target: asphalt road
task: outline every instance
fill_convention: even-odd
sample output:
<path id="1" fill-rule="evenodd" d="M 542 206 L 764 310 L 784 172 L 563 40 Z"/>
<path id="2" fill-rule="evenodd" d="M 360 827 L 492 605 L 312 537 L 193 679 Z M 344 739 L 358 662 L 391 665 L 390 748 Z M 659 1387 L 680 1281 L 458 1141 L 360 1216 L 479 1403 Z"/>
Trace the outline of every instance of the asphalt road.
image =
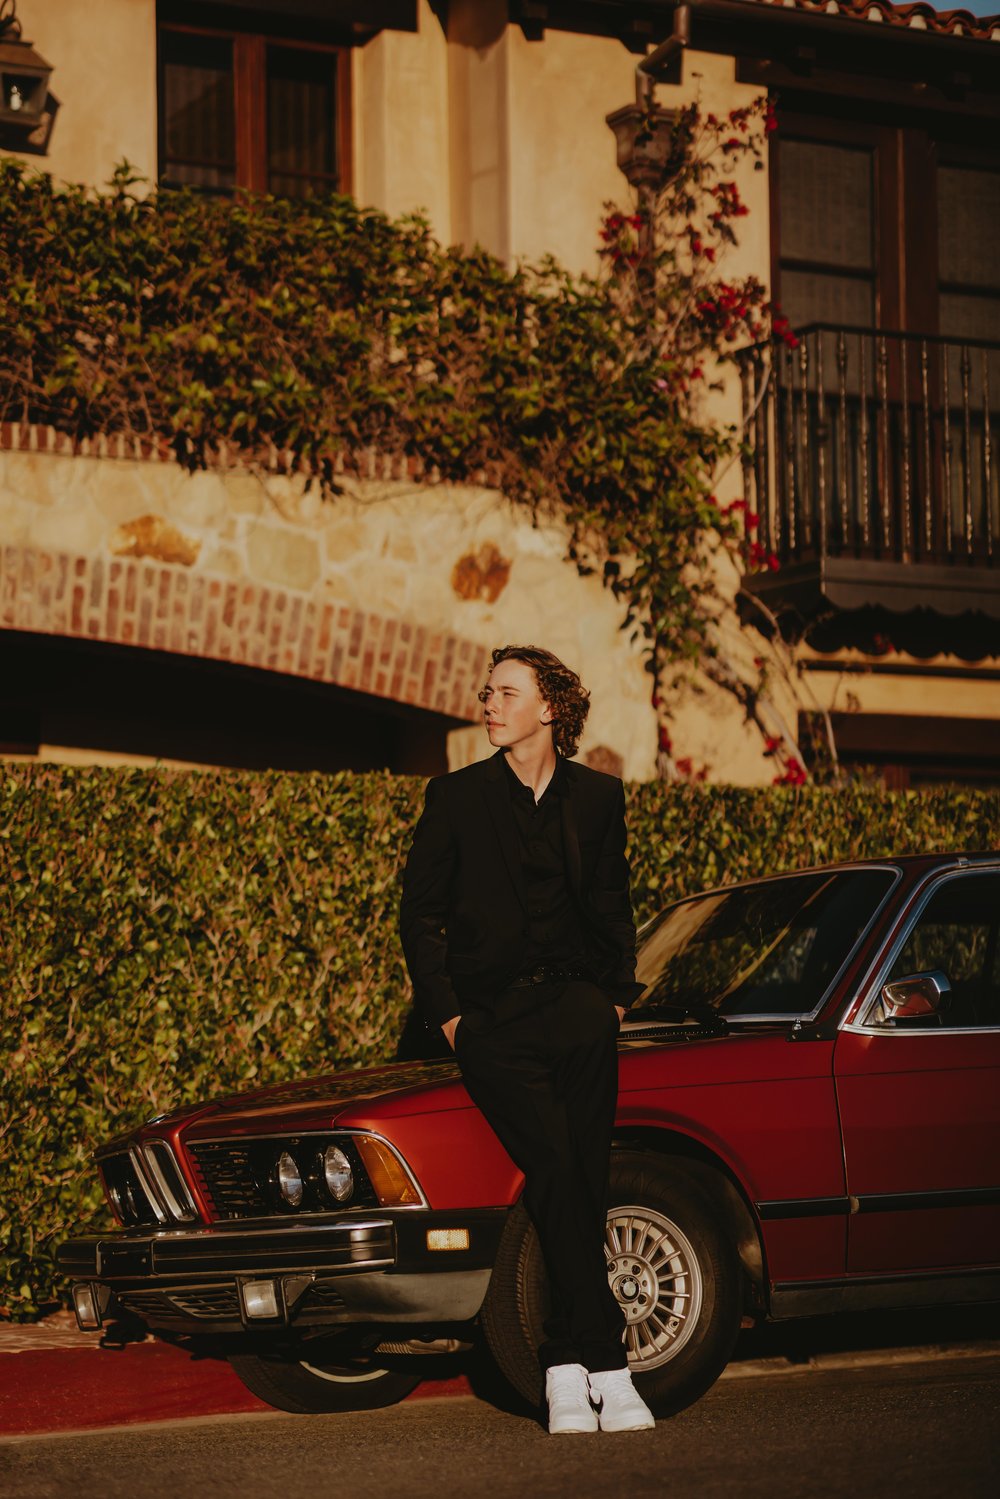
<path id="1" fill-rule="evenodd" d="M 0 1443 L 0 1494 L 9 1499 L 245 1499 L 475 1499 L 639 1499 L 646 1495 L 675 1499 L 875 1499 L 903 1495 L 907 1499 L 993 1499 L 1000 1491 L 1000 1355 L 724 1380 L 693 1408 L 645 1433 L 550 1438 L 536 1423 L 472 1397 L 425 1400 L 361 1415 L 297 1417 L 269 1413 Z"/>

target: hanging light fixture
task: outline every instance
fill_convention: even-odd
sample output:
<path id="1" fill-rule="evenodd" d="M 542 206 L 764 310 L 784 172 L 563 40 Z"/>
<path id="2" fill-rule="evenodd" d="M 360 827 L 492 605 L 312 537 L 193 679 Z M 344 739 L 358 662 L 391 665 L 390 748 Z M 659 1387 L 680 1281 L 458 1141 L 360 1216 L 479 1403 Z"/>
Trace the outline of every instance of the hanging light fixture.
<path id="1" fill-rule="evenodd" d="M 36 146 L 46 143 L 51 124 L 48 86 L 53 69 L 30 44 L 22 39 L 21 23 L 16 14 L 16 0 L 0 0 L 0 128 L 4 137 L 16 149 L 25 144 Z"/>

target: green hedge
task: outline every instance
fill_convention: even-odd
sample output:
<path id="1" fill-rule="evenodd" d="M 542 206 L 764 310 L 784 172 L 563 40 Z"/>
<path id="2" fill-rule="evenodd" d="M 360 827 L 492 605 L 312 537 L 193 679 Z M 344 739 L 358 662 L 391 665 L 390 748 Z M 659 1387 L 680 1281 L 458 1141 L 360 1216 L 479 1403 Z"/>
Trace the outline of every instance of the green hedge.
<path id="1" fill-rule="evenodd" d="M 50 1253 L 54 1244 L 103 1209 L 89 1154 L 105 1137 L 157 1111 L 242 1086 L 391 1057 L 408 1010 L 409 992 L 395 930 L 398 878 L 423 784 L 385 774 L 175 773 L 4 766 L 0 770 L 0 1046 L 5 1083 L 0 1139 L 3 1213 L 0 1229 L 0 1315 L 30 1317 L 59 1293 Z M 957 791 L 889 795 L 867 787 L 756 791 L 649 783 L 630 788 L 636 913 L 643 918 L 665 900 L 715 882 L 853 856 L 1000 845 L 1000 795 Z"/>

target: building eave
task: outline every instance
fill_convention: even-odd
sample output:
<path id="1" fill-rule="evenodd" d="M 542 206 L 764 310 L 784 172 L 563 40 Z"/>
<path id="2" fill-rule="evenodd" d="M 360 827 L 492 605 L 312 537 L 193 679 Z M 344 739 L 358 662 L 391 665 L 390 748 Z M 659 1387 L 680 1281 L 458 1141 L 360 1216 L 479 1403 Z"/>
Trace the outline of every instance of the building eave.
<path id="1" fill-rule="evenodd" d="M 510 17 L 539 38 L 546 28 L 617 34 L 631 50 L 643 51 L 670 36 L 678 12 L 685 12 L 692 50 L 731 56 L 743 61 L 778 63 L 804 75 L 817 68 L 842 75 L 863 74 L 891 80 L 1000 95 L 1000 19 L 976 18 L 964 12 L 937 13 L 923 5 L 892 6 L 881 0 L 826 0 L 826 4 L 802 0 L 660 0 L 646 4 L 609 0 L 568 4 L 555 0 L 512 0 Z"/>

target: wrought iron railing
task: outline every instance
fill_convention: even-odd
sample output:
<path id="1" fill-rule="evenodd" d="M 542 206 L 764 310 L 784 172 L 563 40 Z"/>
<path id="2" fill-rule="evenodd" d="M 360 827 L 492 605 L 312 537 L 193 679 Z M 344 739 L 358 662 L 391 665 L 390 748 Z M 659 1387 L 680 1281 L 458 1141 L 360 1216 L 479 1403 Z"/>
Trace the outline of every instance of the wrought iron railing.
<path id="1" fill-rule="evenodd" d="M 779 564 L 826 557 L 855 557 L 884 561 L 995 566 L 1000 558 L 1000 344 L 815 324 L 798 332 L 796 347 L 779 338 L 741 351 L 745 492 L 749 508 L 757 513 L 759 530 L 754 556 L 775 558 Z"/>

